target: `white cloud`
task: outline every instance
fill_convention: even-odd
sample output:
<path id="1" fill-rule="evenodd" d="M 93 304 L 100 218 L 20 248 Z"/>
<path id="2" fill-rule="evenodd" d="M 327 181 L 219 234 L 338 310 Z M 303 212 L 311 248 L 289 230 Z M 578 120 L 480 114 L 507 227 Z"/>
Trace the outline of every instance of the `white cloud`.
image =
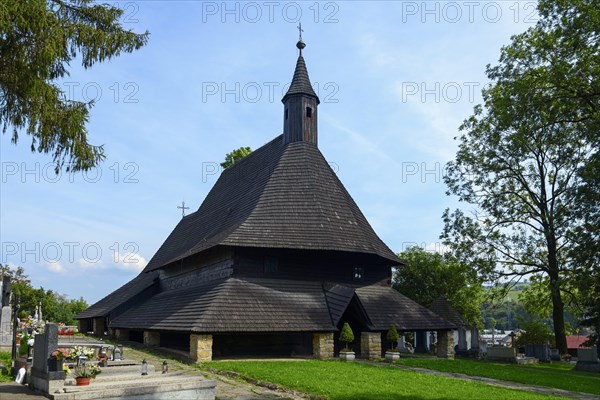
<path id="1" fill-rule="evenodd" d="M 51 261 L 47 263 L 47 266 L 49 270 L 55 273 L 63 274 L 63 273 L 67 272 L 65 268 L 57 261 Z"/>
<path id="2" fill-rule="evenodd" d="M 116 256 L 119 261 L 113 265 L 117 268 L 128 271 L 132 271 L 137 272 L 141 271 L 147 264 L 147 260 L 142 256 L 138 254 L 132 253 L 127 253 L 123 256 L 117 252 Z"/>

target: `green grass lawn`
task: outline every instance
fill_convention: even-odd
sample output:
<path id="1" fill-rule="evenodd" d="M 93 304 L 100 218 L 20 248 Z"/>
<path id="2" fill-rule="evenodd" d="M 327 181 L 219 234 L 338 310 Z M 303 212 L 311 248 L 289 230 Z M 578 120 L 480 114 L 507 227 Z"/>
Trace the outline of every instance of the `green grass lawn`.
<path id="1" fill-rule="evenodd" d="M 491 386 L 482 383 L 436 376 L 389 367 L 382 367 L 350 362 L 308 360 L 304 361 L 229 361 L 203 363 L 200 368 L 208 367 L 224 371 L 234 371 L 246 377 L 255 379 L 262 382 L 269 382 L 316 396 L 339 400 L 364 399 L 384 399 L 389 400 L 412 399 L 416 400 L 435 399 L 451 400 L 476 399 L 504 400 L 513 399 L 558 399 L 558 397 L 541 395 Z"/>
<path id="2" fill-rule="evenodd" d="M 8 371 L 8 375 L 2 374 L 0 374 L 0 383 L 3 382 L 9 382 L 13 380 L 12 376 L 10 375 L 10 371 L 12 363 L 12 359 L 11 354 L 10 352 L 0 352 L 0 364 L 2 364 L 6 367 Z"/>
<path id="3" fill-rule="evenodd" d="M 409 358 L 404 358 L 395 363 L 407 366 L 423 368 L 446 372 L 460 373 L 472 376 L 478 376 L 527 384 L 544 386 L 585 393 L 600 394 L 600 374 L 575 371 L 571 364 L 560 362 L 548 364 L 526 365 L 520 365 L 463 359 L 449 360 L 444 360 Z"/>

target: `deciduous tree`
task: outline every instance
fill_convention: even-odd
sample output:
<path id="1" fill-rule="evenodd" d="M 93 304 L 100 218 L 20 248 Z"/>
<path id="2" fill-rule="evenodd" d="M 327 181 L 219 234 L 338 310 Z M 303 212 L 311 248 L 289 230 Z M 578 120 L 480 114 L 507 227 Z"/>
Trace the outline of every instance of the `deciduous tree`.
<path id="1" fill-rule="evenodd" d="M 522 34 L 513 37 L 511 44 L 502 49 L 499 64 L 486 70 L 492 84 L 483 91 L 484 106 L 476 106 L 473 115 L 463 123 L 456 160 L 450 163 L 445 181 L 451 193 L 475 208 L 471 216 L 460 210 L 444 212 L 445 227 L 442 236 L 460 260 L 475 267 L 485 279 L 494 282 L 511 282 L 532 274 L 542 275 L 547 283 L 557 347 L 563 353 L 567 352 L 564 316 L 565 302 L 577 299 L 567 289 L 580 271 L 572 252 L 578 245 L 574 239 L 584 216 L 593 211 L 591 203 L 582 204 L 576 196 L 583 183 L 582 172 L 589 166 L 597 151 L 597 133 L 600 125 L 600 4 L 597 0 L 540 0 L 538 8 L 541 20 Z"/>
<path id="2" fill-rule="evenodd" d="M 466 322 L 474 326 L 482 326 L 480 309 L 483 296 L 483 290 L 480 279 L 475 271 L 465 264 L 459 263 L 452 255 L 426 251 L 419 247 L 413 246 L 398 255 L 406 264 L 396 269 L 393 275 L 393 288 L 425 307 L 430 307 L 441 294 L 460 312 Z"/>
<path id="3" fill-rule="evenodd" d="M 252 152 L 252 149 L 249 147 L 241 147 L 234 150 L 226 155 L 225 161 L 220 164 L 222 168 L 227 168 L 233 165 L 244 158 Z"/>

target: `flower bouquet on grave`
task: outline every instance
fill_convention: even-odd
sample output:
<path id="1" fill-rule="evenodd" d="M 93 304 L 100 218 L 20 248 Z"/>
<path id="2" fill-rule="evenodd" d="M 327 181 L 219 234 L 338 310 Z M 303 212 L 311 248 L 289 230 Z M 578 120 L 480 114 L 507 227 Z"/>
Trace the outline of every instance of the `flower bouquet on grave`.
<path id="1" fill-rule="evenodd" d="M 66 349 L 60 348 L 51 353 L 51 357 L 59 361 L 63 360 L 69 357 L 70 354 Z"/>
<path id="2" fill-rule="evenodd" d="M 51 357 L 54 362 L 55 371 L 59 371 L 63 370 L 64 360 L 68 357 L 69 353 L 66 349 L 63 349 L 59 348 L 51 353 Z"/>
<path id="3" fill-rule="evenodd" d="M 94 349 L 86 347 L 80 346 L 74 346 L 71 350 L 68 356 L 69 359 L 77 360 L 81 355 L 85 356 L 88 360 L 95 358 L 95 353 Z"/>

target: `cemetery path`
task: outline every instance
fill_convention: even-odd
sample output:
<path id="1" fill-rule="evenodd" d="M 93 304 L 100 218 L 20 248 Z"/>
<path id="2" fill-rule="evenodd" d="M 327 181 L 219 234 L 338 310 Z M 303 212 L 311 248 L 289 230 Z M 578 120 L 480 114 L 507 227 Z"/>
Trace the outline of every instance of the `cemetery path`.
<path id="1" fill-rule="evenodd" d="M 377 366 L 394 368 L 419 372 L 427 374 L 459 379 L 475 381 L 485 383 L 489 385 L 512 389 L 521 390 L 545 395 L 558 396 L 582 400 L 598 400 L 598 395 L 594 394 L 575 392 L 554 388 L 547 387 L 543 386 L 529 385 L 509 381 L 505 381 L 489 378 L 469 375 L 458 373 L 453 373 L 437 371 L 423 368 L 414 367 L 410 367 L 402 365 L 392 365 L 388 363 L 383 363 L 364 361 L 359 362 Z"/>
<path id="2" fill-rule="evenodd" d="M 305 399 L 305 397 L 277 390 L 255 385 L 240 379 L 236 379 L 209 371 L 197 369 L 193 366 L 170 359 L 168 359 L 170 373 L 177 372 L 202 376 L 217 381 L 216 394 L 216 399 L 221 400 L 245 400 L 290 399 L 294 400 Z M 150 364 L 154 365 L 157 371 L 161 370 L 164 357 L 153 350 L 126 347 L 124 351 L 125 358 L 133 360 L 140 361 L 144 359 Z"/>
<path id="3" fill-rule="evenodd" d="M 0 400 L 39 400 L 46 399 L 46 397 L 38 393 L 34 392 L 26 386 L 15 382 L 10 382 L 6 383 L 0 383 Z"/>

